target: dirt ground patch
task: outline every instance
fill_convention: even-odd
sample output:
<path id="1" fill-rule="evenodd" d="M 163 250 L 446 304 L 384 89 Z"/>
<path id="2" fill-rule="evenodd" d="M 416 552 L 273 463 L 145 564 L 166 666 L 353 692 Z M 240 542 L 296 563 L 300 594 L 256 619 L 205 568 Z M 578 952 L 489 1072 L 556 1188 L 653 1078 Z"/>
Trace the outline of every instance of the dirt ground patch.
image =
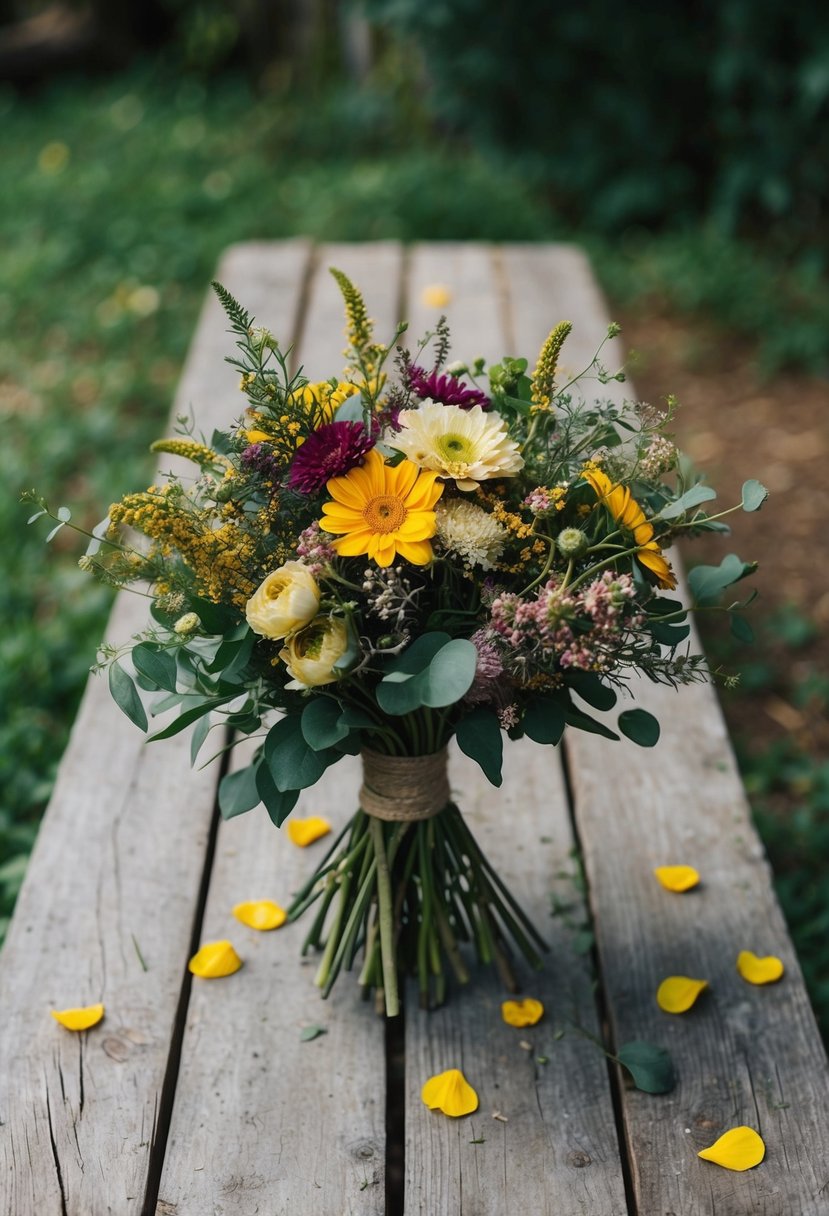
<path id="1" fill-rule="evenodd" d="M 755 476 L 768 487 L 771 497 L 760 512 L 731 516 L 732 537 L 703 537 L 685 546 L 686 561 L 717 562 L 732 549 L 746 560 L 759 560 L 760 567 L 752 582 L 761 594 L 747 613 L 759 637 L 752 650 L 775 670 L 775 681 L 756 697 L 727 694 L 721 698 L 733 734 L 754 753 L 787 735 L 794 735 L 801 747 L 814 754 L 829 754 L 829 722 L 824 712 L 792 703 L 791 692 L 815 675 L 829 679 L 829 568 L 826 529 L 829 518 L 829 382 L 796 374 L 761 380 L 749 350 L 682 320 L 647 311 L 620 316 L 624 341 L 633 354 L 629 370 L 639 397 L 656 404 L 672 391 L 682 404 L 674 427 L 679 444 L 707 472 L 724 506 L 739 500 L 742 482 Z M 814 637 L 794 652 L 789 641 L 775 637 L 774 624 L 786 611 L 814 625 Z M 701 622 L 704 639 L 715 647 L 724 632 Z"/>

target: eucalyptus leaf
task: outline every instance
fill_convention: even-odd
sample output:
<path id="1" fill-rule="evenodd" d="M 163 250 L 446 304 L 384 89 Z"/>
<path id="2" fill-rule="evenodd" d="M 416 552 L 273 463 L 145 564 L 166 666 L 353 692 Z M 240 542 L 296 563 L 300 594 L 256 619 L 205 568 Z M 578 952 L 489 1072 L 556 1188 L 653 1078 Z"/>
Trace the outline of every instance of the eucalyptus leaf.
<path id="1" fill-rule="evenodd" d="M 659 514 L 659 518 L 670 520 L 679 516 L 702 503 L 716 498 L 716 493 L 710 486 L 700 483 L 693 486 L 677 499 L 663 507 Z"/>
<path id="2" fill-rule="evenodd" d="M 621 712 L 617 720 L 618 727 L 623 734 L 632 741 L 642 747 L 653 747 L 658 742 L 660 735 L 660 728 L 658 720 L 646 710 L 639 708 L 635 708 Z"/>
<path id="3" fill-rule="evenodd" d="M 375 693 L 378 704 L 385 713 L 401 716 L 423 706 L 434 708 L 444 707 L 455 703 L 463 697 L 471 685 L 477 668 L 477 652 L 472 642 L 465 639 L 450 639 L 448 635 L 438 632 L 423 635 L 400 657 L 408 663 L 396 662 L 378 686 Z M 428 645 L 418 646 L 429 638 Z"/>
<path id="4" fill-rule="evenodd" d="M 752 573 L 756 569 L 757 563 L 744 563 L 736 554 L 727 554 L 717 566 L 699 565 L 692 568 L 688 575 L 688 582 L 695 601 L 700 604 L 715 603 L 720 597 L 724 589 Z"/>
<path id="5" fill-rule="evenodd" d="M 569 699 L 565 702 L 553 697 L 537 697 L 530 701 L 525 711 L 521 724 L 527 737 L 540 744 L 551 745 L 558 744 L 564 732 L 567 710 L 570 704 Z"/>
<path id="6" fill-rule="evenodd" d="M 306 743 L 315 750 L 321 750 L 333 746 L 345 738 L 349 732 L 349 726 L 343 722 L 343 715 L 339 702 L 324 696 L 316 696 L 311 699 L 305 707 L 301 716 L 301 730 Z"/>
<path id="7" fill-rule="evenodd" d="M 732 635 L 741 642 L 749 644 L 753 642 L 755 638 L 754 632 L 751 625 L 744 617 L 732 612 L 730 622 L 730 627 Z"/>
<path id="8" fill-rule="evenodd" d="M 299 798 L 299 790 L 281 792 L 277 787 L 267 763 L 263 762 L 258 765 L 256 772 L 256 783 L 259 796 L 265 807 L 271 820 L 279 828 L 294 808 Z"/>
<path id="9" fill-rule="evenodd" d="M 259 765 L 253 764 L 241 769 L 225 774 L 219 784 L 219 806 L 222 818 L 226 820 L 247 812 L 257 806 L 262 799 L 258 791 L 256 776 Z"/>
<path id="10" fill-rule="evenodd" d="M 138 672 L 152 682 L 158 688 L 173 693 L 177 691 L 176 668 L 176 662 L 174 656 L 168 651 L 152 644 L 145 642 L 135 646 L 132 652 L 132 662 Z"/>
<path id="11" fill-rule="evenodd" d="M 149 737 L 150 741 L 160 740 L 172 737 L 188 727 L 206 714 L 227 704 L 236 699 L 235 693 L 234 696 L 213 696 L 187 697 L 188 708 L 184 709 L 177 718 L 165 727 Z"/>
<path id="12" fill-rule="evenodd" d="M 567 677 L 567 684 L 586 702 L 597 710 L 604 711 L 611 709 L 615 706 L 617 699 L 616 693 L 612 688 L 605 685 L 595 673 L 584 671 L 569 671 Z"/>
<path id="13" fill-rule="evenodd" d="M 749 512 L 753 512 L 760 509 L 768 497 L 769 493 L 766 487 L 756 479 L 750 479 L 745 482 L 742 487 L 741 504 L 744 511 Z"/>
<path id="14" fill-rule="evenodd" d="M 148 721 L 146 713 L 132 678 L 117 661 L 109 665 L 108 680 L 110 692 L 117 705 L 135 725 L 145 732 L 148 728 Z"/>
<path id="15" fill-rule="evenodd" d="M 609 739 L 618 740 L 619 736 L 616 732 L 572 706 L 567 712 L 566 717 L 567 724 L 590 733 L 596 734 Z"/>
<path id="16" fill-rule="evenodd" d="M 210 716 L 208 714 L 198 720 L 194 727 L 191 737 L 190 748 L 190 757 L 191 767 L 195 765 L 199 753 L 207 738 L 211 728 Z"/>
<path id="17" fill-rule="evenodd" d="M 330 763 L 340 758 L 340 754 L 330 749 L 318 751 L 309 746 L 303 735 L 300 715 L 290 714 L 279 720 L 270 730 L 264 744 L 265 759 L 277 789 L 281 792 L 303 789 L 315 784 Z"/>
<path id="18" fill-rule="evenodd" d="M 502 783 L 503 740 L 497 714 L 491 709 L 482 706 L 474 709 L 459 722 L 455 732 L 459 748 L 466 755 L 477 762 L 489 782 L 499 788 Z"/>
<path id="19" fill-rule="evenodd" d="M 636 1088 L 646 1093 L 659 1094 L 671 1092 L 676 1086 L 676 1074 L 671 1056 L 666 1049 L 641 1041 L 632 1041 L 620 1046 L 616 1058 L 629 1072 Z"/>

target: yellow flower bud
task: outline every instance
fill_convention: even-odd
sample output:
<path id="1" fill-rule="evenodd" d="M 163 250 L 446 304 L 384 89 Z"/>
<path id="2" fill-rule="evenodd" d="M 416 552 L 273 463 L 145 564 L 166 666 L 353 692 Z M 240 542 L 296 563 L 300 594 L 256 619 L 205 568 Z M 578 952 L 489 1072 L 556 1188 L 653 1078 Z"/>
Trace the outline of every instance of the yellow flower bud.
<path id="1" fill-rule="evenodd" d="M 280 652 L 296 687 L 312 687 L 329 683 L 340 678 L 340 674 L 333 670 L 335 666 L 345 655 L 349 646 L 348 628 L 343 618 L 319 616 L 305 629 L 291 636 Z"/>
<path id="2" fill-rule="evenodd" d="M 298 561 L 289 561 L 267 576 L 253 595 L 247 602 L 245 611 L 248 623 L 253 631 L 262 636 L 276 640 L 284 638 L 308 625 L 315 617 L 319 608 L 320 592 L 315 579 L 306 566 Z"/>

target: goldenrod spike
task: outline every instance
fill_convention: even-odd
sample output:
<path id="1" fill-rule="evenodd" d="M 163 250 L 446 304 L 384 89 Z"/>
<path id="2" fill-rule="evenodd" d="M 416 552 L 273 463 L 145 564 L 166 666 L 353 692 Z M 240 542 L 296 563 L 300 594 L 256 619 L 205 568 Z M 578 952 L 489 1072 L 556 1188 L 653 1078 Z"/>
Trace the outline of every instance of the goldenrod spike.
<path id="1" fill-rule="evenodd" d="M 207 446 L 191 439 L 181 438 L 169 438 L 155 441 L 150 446 L 150 450 L 155 453 L 163 453 L 175 455 L 192 461 L 202 467 L 214 465 L 229 465 L 228 460 Z"/>
<path id="2" fill-rule="evenodd" d="M 572 329 L 572 322 L 562 321 L 550 333 L 540 351 L 536 367 L 532 377 L 532 387 L 531 398 L 536 410 L 549 410 L 555 387 L 555 376 L 560 352 L 564 342 Z"/>
<path id="3" fill-rule="evenodd" d="M 330 272 L 337 282 L 345 303 L 348 326 L 347 335 L 351 346 L 359 353 L 364 352 L 371 342 L 372 332 L 372 323 L 368 316 L 362 294 L 342 271 L 332 267 Z"/>

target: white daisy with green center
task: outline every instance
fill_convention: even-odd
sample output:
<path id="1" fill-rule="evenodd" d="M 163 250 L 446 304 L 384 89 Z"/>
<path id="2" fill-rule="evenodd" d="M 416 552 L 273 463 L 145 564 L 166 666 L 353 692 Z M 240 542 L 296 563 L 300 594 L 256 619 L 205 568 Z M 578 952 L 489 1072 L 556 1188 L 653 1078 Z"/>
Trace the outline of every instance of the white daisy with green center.
<path id="1" fill-rule="evenodd" d="M 524 463 L 517 444 L 510 438 L 503 420 L 496 412 L 485 412 L 479 405 L 466 408 L 434 402 L 427 398 L 417 409 L 401 411 L 398 423 L 400 431 L 386 435 L 383 440 L 390 446 L 402 452 L 412 462 L 422 468 L 438 472 L 440 477 L 454 479 L 459 490 L 473 491 L 481 481 L 514 475 L 520 471 Z"/>

